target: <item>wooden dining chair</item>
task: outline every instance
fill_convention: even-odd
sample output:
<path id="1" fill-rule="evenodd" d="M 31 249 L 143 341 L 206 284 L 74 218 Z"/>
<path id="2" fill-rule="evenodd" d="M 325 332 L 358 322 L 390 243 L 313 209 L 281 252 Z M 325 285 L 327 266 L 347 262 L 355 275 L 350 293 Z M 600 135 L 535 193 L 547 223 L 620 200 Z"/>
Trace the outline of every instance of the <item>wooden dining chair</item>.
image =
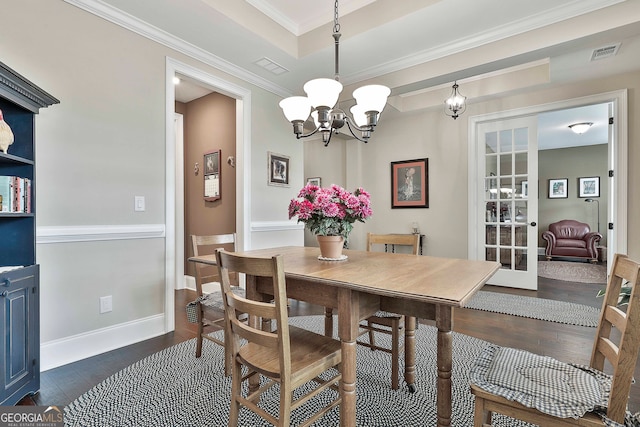
<path id="1" fill-rule="evenodd" d="M 400 343 L 400 338 L 404 330 L 405 320 L 404 316 L 383 311 L 379 311 L 374 315 L 369 317 L 360 323 L 360 336 L 368 333 L 369 343 L 358 339 L 357 343 L 375 350 L 391 353 L 392 363 L 391 377 L 392 379 L 392 389 L 396 390 L 399 389 L 399 361 L 400 355 L 404 348 Z M 378 234 L 368 233 L 367 238 L 367 251 L 382 249 L 386 251 L 395 251 L 396 246 L 403 247 L 409 247 L 410 253 L 414 255 L 418 255 L 420 235 L 416 234 Z M 376 344 L 375 337 L 375 332 L 391 335 L 391 348 L 383 347 Z M 413 391 L 413 385 L 410 390 Z"/>
<path id="2" fill-rule="evenodd" d="M 325 405 L 310 416 L 305 413 L 305 422 L 301 425 L 308 426 L 342 403 L 337 384 L 341 379 L 341 342 L 288 324 L 286 287 L 282 254 L 267 258 L 249 257 L 219 249 L 215 254 L 223 290 L 227 324 L 230 334 L 233 363 L 232 370 L 232 383 L 229 426 L 237 426 L 240 408 L 246 407 L 275 426 L 290 427 L 291 412 L 322 392 L 334 394 Z M 247 274 L 248 283 L 258 277 L 267 277 L 273 285 L 273 301 L 261 302 L 247 299 L 232 292 L 230 278 L 232 272 Z M 275 384 L 279 384 L 279 403 L 277 416 L 266 409 L 264 395 L 261 407 L 261 395 Z M 264 376 L 268 381 L 260 381 L 260 386 L 254 391 L 250 386 L 248 392 L 243 393 L 242 382 L 256 376 L 261 380 Z M 310 382 L 314 382 L 317 386 L 293 400 L 293 391 Z M 244 323 L 238 316 L 244 313 L 250 314 L 250 323 Z M 271 325 L 273 329 L 267 332 L 259 327 L 266 324 Z M 247 370 L 243 377 L 243 366 Z"/>
<path id="3" fill-rule="evenodd" d="M 500 413 L 510 417 L 543 426 L 605 426 L 602 416 L 624 425 L 629 393 L 640 346 L 640 265 L 623 255 L 615 255 L 595 336 L 589 367 L 578 369 L 573 365 L 567 364 L 527 352 L 489 345 L 481 354 L 471 371 L 471 390 L 475 397 L 475 410 L 474 427 L 491 426 L 492 413 Z M 617 307 L 622 284 L 633 287 L 628 305 Z M 526 377 L 543 379 L 536 384 L 527 382 Z M 594 412 L 591 408 L 594 404 L 602 407 L 601 414 Z M 610 393 L 608 397 L 598 389 L 610 387 Z M 566 393 L 562 398 L 558 394 L 561 389 Z M 611 377 L 604 376 L 605 366 Z M 530 391 L 535 387 L 538 393 Z"/>
<path id="4" fill-rule="evenodd" d="M 200 263 L 194 263 L 195 271 L 196 292 L 199 299 L 208 296 L 202 300 L 197 311 L 198 317 L 197 321 L 198 329 L 197 334 L 196 357 L 200 357 L 202 352 L 203 338 L 225 347 L 225 375 L 231 375 L 231 351 L 224 346 L 227 339 L 225 331 L 222 341 L 210 333 L 217 330 L 224 330 L 224 304 L 222 300 L 221 287 L 217 267 Z M 191 239 L 193 256 L 213 255 L 216 249 L 223 248 L 234 251 L 236 247 L 236 233 L 214 235 L 192 235 Z M 244 289 L 238 286 L 237 276 L 232 276 L 232 289 L 240 295 L 244 295 Z"/>

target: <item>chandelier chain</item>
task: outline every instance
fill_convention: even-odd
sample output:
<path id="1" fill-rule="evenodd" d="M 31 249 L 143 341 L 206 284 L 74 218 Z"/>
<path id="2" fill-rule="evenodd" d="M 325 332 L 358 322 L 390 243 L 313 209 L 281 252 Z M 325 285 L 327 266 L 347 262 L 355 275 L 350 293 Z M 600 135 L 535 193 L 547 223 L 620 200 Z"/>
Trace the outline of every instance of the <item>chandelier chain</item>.
<path id="1" fill-rule="evenodd" d="M 338 0 L 335 1 L 334 12 L 334 30 L 333 28 L 334 33 L 338 33 L 340 30 L 339 18 L 338 7 Z"/>

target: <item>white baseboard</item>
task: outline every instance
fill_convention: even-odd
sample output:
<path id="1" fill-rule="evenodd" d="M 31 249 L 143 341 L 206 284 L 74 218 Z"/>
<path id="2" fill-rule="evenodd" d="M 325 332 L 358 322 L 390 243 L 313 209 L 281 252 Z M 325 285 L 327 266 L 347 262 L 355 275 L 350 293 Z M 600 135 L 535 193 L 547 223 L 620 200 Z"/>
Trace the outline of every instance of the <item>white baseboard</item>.
<path id="1" fill-rule="evenodd" d="M 195 291 L 196 289 L 195 281 L 195 277 L 194 276 L 186 275 L 184 277 L 184 288 L 189 289 Z"/>
<path id="2" fill-rule="evenodd" d="M 41 359 L 40 368 L 41 372 L 103 353 L 161 335 L 165 333 L 165 317 L 163 313 L 145 318 L 69 337 L 44 343 L 40 345 Z"/>

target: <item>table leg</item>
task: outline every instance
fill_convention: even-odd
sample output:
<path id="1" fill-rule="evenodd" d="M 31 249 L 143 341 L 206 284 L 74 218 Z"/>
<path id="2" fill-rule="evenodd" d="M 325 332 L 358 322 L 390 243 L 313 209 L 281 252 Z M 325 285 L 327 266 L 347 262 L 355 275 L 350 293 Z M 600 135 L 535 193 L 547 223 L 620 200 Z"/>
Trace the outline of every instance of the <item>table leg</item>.
<path id="1" fill-rule="evenodd" d="M 340 427 L 356 427 L 356 341 L 358 329 L 359 311 L 359 294 L 347 289 L 342 289 L 339 291 L 338 312 L 338 320 L 339 336 L 341 341 L 342 361 L 341 365 L 342 373 L 342 379 L 340 383 L 340 391 L 342 399 L 340 419 Z"/>
<path id="2" fill-rule="evenodd" d="M 451 426 L 452 400 L 451 380 L 452 366 L 452 315 L 453 307 L 444 305 L 436 305 L 436 312 L 437 342 L 437 367 L 438 371 L 437 388 L 437 427 Z"/>
<path id="3" fill-rule="evenodd" d="M 404 344 L 405 348 L 405 370 L 404 377 L 410 392 L 412 393 L 416 391 L 415 382 L 415 376 L 416 372 L 415 365 L 415 338 L 416 318 L 411 316 L 405 316 L 405 340 Z"/>

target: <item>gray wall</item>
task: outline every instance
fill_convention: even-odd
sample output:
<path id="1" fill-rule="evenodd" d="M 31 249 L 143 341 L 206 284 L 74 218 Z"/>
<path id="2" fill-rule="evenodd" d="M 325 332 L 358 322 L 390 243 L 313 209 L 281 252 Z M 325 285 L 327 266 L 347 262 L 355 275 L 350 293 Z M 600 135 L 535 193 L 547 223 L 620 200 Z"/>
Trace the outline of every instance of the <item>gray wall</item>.
<path id="1" fill-rule="evenodd" d="M 572 219 L 590 224 L 592 231 L 597 231 L 597 210 L 598 204 L 600 209 L 600 230 L 603 235 L 600 245 L 606 246 L 606 234 L 608 189 L 607 144 L 591 146 L 539 151 L 538 158 L 539 182 L 538 247 L 546 247 L 545 243 L 540 236 L 547 229 L 549 224 L 564 219 Z M 600 203 L 585 203 L 585 198 L 578 198 L 578 177 L 595 177 L 600 177 L 600 197 L 596 198 Z M 567 178 L 568 182 L 567 198 L 548 199 L 548 179 Z"/>

